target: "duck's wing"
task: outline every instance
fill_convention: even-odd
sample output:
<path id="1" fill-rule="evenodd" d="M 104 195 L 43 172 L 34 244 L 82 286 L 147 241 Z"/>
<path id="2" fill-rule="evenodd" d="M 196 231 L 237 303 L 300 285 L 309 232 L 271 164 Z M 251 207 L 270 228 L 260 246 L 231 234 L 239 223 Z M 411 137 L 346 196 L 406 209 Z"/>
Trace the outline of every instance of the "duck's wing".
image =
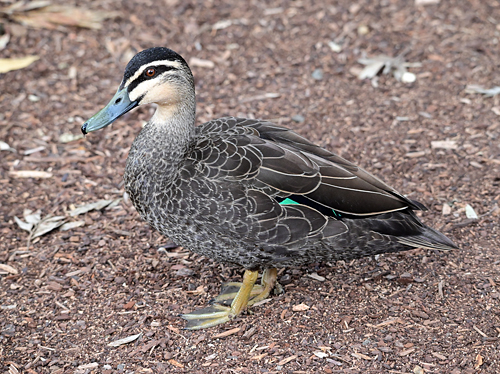
<path id="1" fill-rule="evenodd" d="M 425 210 L 425 206 L 402 195 L 379 179 L 359 167 L 335 154 L 310 142 L 287 128 L 265 121 L 242 119 L 235 119 L 240 126 L 258 131 L 259 139 L 266 140 L 264 144 L 255 145 L 262 153 L 263 157 L 260 171 L 256 178 L 265 184 L 289 194 L 292 200 L 296 199 L 300 200 L 307 199 L 322 206 L 340 212 L 360 216 L 373 215 L 406 209 Z M 277 147 L 281 152 L 276 151 Z"/>
<path id="2" fill-rule="evenodd" d="M 333 237 L 354 229 L 353 235 L 375 230 L 378 234 L 408 238 L 398 242 L 410 246 L 418 246 L 422 240 L 430 247 L 435 247 L 433 236 L 443 236 L 434 230 L 426 228 L 411 211 L 425 208 L 422 204 L 408 199 L 372 175 L 344 159 L 308 141 L 287 128 L 263 121 L 230 117 L 212 121 L 197 128 L 197 141 L 191 151 L 191 157 L 205 175 L 232 194 L 232 200 L 224 199 L 218 205 L 227 204 L 231 222 L 241 234 L 255 237 L 272 246 L 279 245 L 301 244 L 305 239 L 313 237 L 324 238 Z M 238 221 L 237 217 L 251 217 L 252 221 Z M 426 231 L 431 230 L 433 235 L 427 235 Z M 247 213 L 234 215 L 235 211 Z M 245 189 L 240 188 L 243 182 Z"/>

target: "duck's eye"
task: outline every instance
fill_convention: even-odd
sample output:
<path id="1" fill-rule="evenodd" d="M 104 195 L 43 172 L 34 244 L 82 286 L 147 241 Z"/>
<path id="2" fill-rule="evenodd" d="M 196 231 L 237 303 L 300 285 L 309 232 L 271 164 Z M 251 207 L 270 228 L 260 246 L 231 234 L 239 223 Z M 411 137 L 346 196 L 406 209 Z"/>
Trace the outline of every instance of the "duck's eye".
<path id="1" fill-rule="evenodd" d="M 150 77 L 148 78 L 155 76 L 156 72 L 156 69 L 154 68 L 148 68 L 144 73 L 146 77 Z"/>

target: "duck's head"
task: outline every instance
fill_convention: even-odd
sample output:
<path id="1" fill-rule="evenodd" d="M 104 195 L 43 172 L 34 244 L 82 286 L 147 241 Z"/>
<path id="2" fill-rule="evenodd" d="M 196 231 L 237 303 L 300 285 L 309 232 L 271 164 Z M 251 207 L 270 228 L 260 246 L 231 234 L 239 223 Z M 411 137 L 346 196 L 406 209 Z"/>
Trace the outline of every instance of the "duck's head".
<path id="1" fill-rule="evenodd" d="M 105 107 L 82 125 L 81 129 L 84 134 L 100 129 L 109 125 L 122 115 L 139 105 L 154 103 L 165 113 L 170 113 L 186 106 L 186 102 L 194 102 L 194 85 L 192 73 L 184 59 L 177 53 L 167 48 L 161 47 L 155 47 L 140 52 L 134 56 L 127 66 L 121 83 L 115 95 Z"/>

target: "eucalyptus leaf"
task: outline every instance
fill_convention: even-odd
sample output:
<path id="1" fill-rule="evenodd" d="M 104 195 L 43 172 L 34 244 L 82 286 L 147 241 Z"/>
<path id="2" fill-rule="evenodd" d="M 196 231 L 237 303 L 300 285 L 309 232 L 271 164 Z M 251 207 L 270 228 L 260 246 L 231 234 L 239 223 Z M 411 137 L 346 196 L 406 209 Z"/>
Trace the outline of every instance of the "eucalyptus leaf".
<path id="1" fill-rule="evenodd" d="M 14 216 L 14 219 L 17 224 L 21 229 L 26 231 L 31 232 L 32 228 L 33 228 L 34 224 L 25 222 L 21 220 L 16 216 Z"/>
<path id="2" fill-rule="evenodd" d="M 43 235 L 57 228 L 63 224 L 66 218 L 67 217 L 61 216 L 55 216 L 53 217 L 47 217 L 42 220 L 36 227 L 32 235 L 32 239 Z"/>

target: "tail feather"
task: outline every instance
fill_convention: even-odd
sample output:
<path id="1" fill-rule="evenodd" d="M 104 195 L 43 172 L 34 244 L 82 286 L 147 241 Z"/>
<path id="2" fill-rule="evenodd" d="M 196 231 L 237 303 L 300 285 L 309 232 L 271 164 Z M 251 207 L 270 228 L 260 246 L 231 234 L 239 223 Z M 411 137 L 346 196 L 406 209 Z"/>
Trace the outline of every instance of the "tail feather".
<path id="1" fill-rule="evenodd" d="M 443 234 L 436 230 L 427 226 L 424 226 L 421 234 L 419 235 L 406 236 L 398 237 L 397 241 L 402 244 L 414 247 L 418 247 L 430 249 L 441 250 L 447 251 L 448 250 L 457 249 L 458 247 L 448 238 Z"/>

